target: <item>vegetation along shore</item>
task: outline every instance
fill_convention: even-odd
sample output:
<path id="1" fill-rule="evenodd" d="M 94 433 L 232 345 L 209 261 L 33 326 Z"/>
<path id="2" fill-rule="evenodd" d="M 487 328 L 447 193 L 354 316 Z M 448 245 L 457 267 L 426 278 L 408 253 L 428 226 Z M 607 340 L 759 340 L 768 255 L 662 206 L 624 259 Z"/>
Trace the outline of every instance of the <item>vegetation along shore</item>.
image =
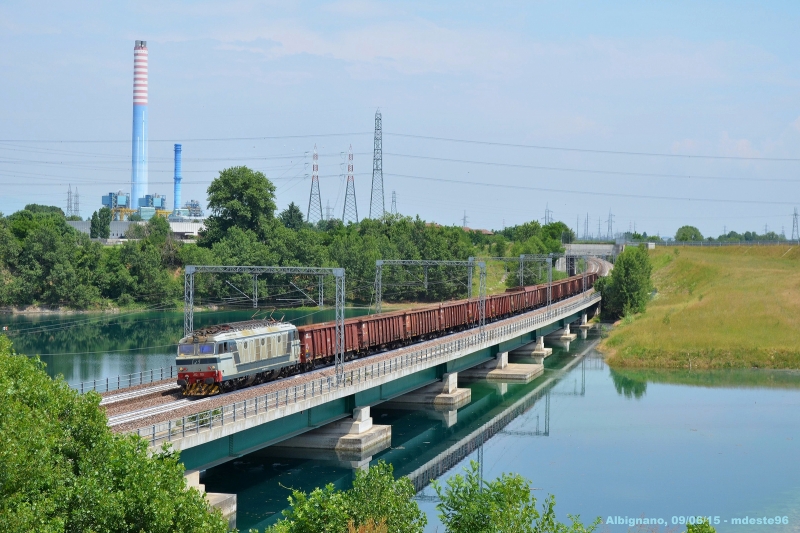
<path id="1" fill-rule="evenodd" d="M 627 313 L 600 345 L 612 367 L 704 369 L 747 368 L 800 369 L 800 247 L 788 244 L 784 246 L 707 248 L 699 247 L 657 248 L 649 253 L 652 270 L 653 297 L 648 303 L 646 312 Z"/>

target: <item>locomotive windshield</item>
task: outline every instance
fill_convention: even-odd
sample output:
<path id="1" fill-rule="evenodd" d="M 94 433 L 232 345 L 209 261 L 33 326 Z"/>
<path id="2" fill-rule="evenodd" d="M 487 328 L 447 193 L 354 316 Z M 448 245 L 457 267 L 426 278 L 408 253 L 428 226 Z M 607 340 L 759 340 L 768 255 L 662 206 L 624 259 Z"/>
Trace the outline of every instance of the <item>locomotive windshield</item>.
<path id="1" fill-rule="evenodd" d="M 179 344 L 179 355 L 184 356 L 191 355 L 195 355 L 195 346 L 198 346 L 198 354 L 214 354 L 215 352 L 214 347 L 216 346 L 212 343 L 206 343 L 197 345 L 193 344 Z"/>

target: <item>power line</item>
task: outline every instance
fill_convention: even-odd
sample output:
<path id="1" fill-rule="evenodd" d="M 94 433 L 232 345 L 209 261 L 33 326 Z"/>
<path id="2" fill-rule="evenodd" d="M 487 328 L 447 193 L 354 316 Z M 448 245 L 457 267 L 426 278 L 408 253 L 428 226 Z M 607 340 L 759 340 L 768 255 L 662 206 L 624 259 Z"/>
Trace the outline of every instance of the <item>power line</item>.
<path id="1" fill-rule="evenodd" d="M 561 147 L 542 145 L 535 145 L 474 140 L 429 136 L 387 132 L 386 136 L 390 136 L 460 143 L 519 148 L 585 153 L 637 156 L 662 157 L 673 158 L 696 159 L 742 160 L 755 161 L 799 162 L 800 158 L 779 158 L 757 157 L 701 155 L 677 154 L 672 154 L 655 152 L 623 151 Z"/>
<path id="2" fill-rule="evenodd" d="M 179 140 L 183 142 L 240 141 L 268 140 L 314 138 L 319 137 L 334 137 L 364 135 L 373 134 L 369 131 L 367 132 L 335 133 L 319 134 L 305 134 L 273 136 L 243 137 L 194 138 L 188 138 L 178 137 L 171 139 L 149 139 L 148 142 L 162 142 L 173 143 Z M 50 143 L 63 144 L 92 144 L 115 143 L 131 143 L 130 138 L 122 140 L 53 140 L 23 139 L 0 139 L 0 143 L 37 143 L 46 144 Z"/>
<path id="3" fill-rule="evenodd" d="M 630 193 L 613 193 L 598 191 L 594 191 L 562 189 L 493 183 L 468 181 L 444 178 L 436 178 L 393 173 L 387 175 L 404 178 L 427 181 L 491 187 L 519 190 L 529 190 L 570 194 L 579 195 L 602 196 L 626 198 L 649 199 L 667 200 L 676 201 L 694 201 L 703 202 L 726 203 L 758 204 L 773 205 L 790 205 L 794 202 L 780 201 L 734 200 L 706 198 L 674 197 L 667 196 L 632 194 Z"/>

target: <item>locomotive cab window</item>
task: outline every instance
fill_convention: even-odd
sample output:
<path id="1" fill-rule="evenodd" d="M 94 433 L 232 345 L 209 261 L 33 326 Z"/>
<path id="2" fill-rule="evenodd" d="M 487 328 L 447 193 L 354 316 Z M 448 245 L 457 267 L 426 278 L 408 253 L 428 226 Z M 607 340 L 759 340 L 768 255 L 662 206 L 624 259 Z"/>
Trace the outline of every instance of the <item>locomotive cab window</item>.
<path id="1" fill-rule="evenodd" d="M 194 345 L 192 344 L 180 344 L 179 347 L 179 353 L 183 355 L 193 355 L 194 353 Z"/>
<path id="2" fill-rule="evenodd" d="M 214 354 L 214 344 L 203 344 L 199 345 L 199 353 L 202 354 Z"/>

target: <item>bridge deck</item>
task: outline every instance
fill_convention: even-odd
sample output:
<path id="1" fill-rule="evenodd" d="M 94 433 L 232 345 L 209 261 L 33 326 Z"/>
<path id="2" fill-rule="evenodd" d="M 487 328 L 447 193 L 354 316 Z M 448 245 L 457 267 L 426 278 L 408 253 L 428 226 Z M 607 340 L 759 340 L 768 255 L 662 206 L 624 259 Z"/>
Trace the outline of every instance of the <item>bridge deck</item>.
<path id="1" fill-rule="evenodd" d="M 270 387 L 271 391 L 235 402 L 236 392 L 217 399 L 230 402 L 222 406 L 199 401 L 195 409 L 200 412 L 186 413 L 192 406 L 181 407 L 182 416 L 136 428 L 134 432 L 149 440 L 153 448 L 169 441 L 175 449 L 184 451 L 182 457 L 188 468 L 218 463 L 290 437 L 350 414 L 355 407 L 377 404 L 435 381 L 447 372 L 457 372 L 488 360 L 498 353 L 512 349 L 531 341 L 532 333 L 538 331 L 540 335 L 560 328 L 579 317 L 582 311 L 599 303 L 601 297 L 592 291 L 553 304 L 550 309 L 544 308 L 487 325 L 483 332 L 474 329 L 351 362 L 346 365 L 344 380 L 337 384 L 331 368 L 312 373 L 313 379 L 293 385 L 290 379 L 251 388 L 246 394 L 252 395 L 262 387 Z"/>

